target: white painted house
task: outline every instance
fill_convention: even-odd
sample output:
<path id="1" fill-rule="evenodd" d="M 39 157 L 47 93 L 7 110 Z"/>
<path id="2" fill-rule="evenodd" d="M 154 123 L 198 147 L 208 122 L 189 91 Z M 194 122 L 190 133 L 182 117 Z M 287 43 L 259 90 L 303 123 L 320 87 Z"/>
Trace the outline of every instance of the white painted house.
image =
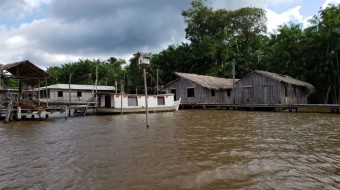
<path id="1" fill-rule="evenodd" d="M 115 87 L 111 86 L 103 86 L 85 85 L 71 84 L 69 87 L 69 84 L 55 84 L 46 87 L 42 87 L 38 89 L 35 89 L 35 95 L 34 99 L 37 99 L 41 101 L 39 102 L 57 103 L 58 104 L 69 103 L 71 98 L 71 103 L 78 104 L 90 102 L 95 102 L 95 94 L 100 92 L 103 93 L 114 93 L 115 89 Z"/>

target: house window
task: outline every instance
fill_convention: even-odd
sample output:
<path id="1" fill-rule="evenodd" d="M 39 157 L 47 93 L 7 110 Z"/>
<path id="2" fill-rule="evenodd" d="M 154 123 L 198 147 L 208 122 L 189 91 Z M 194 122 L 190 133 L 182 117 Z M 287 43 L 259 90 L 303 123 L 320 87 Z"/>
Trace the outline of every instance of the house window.
<path id="1" fill-rule="evenodd" d="M 195 93 L 194 88 L 187 88 L 187 97 L 196 97 L 194 95 Z"/>
<path id="2" fill-rule="evenodd" d="M 211 96 L 215 96 L 215 89 L 211 89 Z"/>
<path id="3" fill-rule="evenodd" d="M 288 89 L 286 85 L 285 88 L 285 97 L 288 97 Z"/>
<path id="4" fill-rule="evenodd" d="M 129 96 L 128 99 L 128 106 L 138 106 L 138 104 L 137 97 L 135 96 Z"/>
<path id="5" fill-rule="evenodd" d="M 227 96 L 230 97 L 231 95 L 231 89 L 227 89 Z"/>
<path id="6" fill-rule="evenodd" d="M 63 97 L 63 91 L 58 91 L 58 97 Z"/>
<path id="7" fill-rule="evenodd" d="M 164 97 L 157 97 L 157 101 L 158 105 L 165 105 L 165 101 Z"/>
<path id="8" fill-rule="evenodd" d="M 77 97 L 82 97 L 82 92 L 81 91 L 77 91 Z"/>

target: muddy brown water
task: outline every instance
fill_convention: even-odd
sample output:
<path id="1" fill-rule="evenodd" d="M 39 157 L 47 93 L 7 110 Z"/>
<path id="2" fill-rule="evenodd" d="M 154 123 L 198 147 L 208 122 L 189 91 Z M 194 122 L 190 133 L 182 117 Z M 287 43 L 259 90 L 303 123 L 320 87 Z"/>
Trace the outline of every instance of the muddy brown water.
<path id="1" fill-rule="evenodd" d="M 182 110 L 175 112 L 149 114 L 150 129 L 145 127 L 145 114 L 139 114 L 74 117 L 65 120 L 61 118 L 38 121 L 25 121 L 0 124 L 0 189 L 133 189 L 296 189 L 340 189 L 340 118 L 339 114 L 259 112 L 250 112 L 215 110 Z"/>

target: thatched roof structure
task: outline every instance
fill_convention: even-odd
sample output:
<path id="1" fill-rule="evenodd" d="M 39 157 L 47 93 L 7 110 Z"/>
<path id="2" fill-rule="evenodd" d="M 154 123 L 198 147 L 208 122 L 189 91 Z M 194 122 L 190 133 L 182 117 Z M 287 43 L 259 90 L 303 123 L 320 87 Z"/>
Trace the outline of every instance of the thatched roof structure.
<path id="1" fill-rule="evenodd" d="M 233 79 L 217 78 L 219 77 L 206 76 L 202 75 L 185 73 L 175 72 L 175 76 L 176 75 L 179 77 L 184 78 L 191 81 L 196 83 L 199 85 L 209 89 L 221 90 L 226 89 L 232 89 L 233 87 Z M 237 81 L 238 79 L 234 80 Z"/>
<path id="2" fill-rule="evenodd" d="M 289 76 L 275 73 L 273 73 L 266 71 L 256 70 L 254 71 L 248 75 L 246 77 L 254 73 L 257 73 L 261 75 L 265 76 L 274 80 L 276 80 L 285 83 L 289 85 L 293 85 L 297 86 L 306 87 L 311 95 L 313 93 L 315 92 L 315 88 L 312 84 L 299 80 L 293 78 Z"/>
<path id="3" fill-rule="evenodd" d="M 1 75 L 3 75 L 5 70 L 7 71 L 16 78 L 25 80 L 26 79 L 38 79 L 42 80 L 44 79 L 48 79 L 52 78 L 50 75 L 43 70 L 38 67 L 29 61 L 27 60 L 19 62 L 18 62 L 2 65 L 4 64 L 0 64 L 0 71 Z"/>

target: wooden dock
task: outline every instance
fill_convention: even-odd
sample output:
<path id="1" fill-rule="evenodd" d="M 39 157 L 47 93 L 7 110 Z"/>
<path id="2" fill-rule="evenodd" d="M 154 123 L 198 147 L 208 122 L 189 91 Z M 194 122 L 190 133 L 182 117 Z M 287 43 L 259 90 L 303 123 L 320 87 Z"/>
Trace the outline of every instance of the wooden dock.
<path id="1" fill-rule="evenodd" d="M 12 104 L 9 104 L 7 108 L 0 109 L 0 116 L 1 118 L 5 118 L 4 123 L 15 120 L 28 119 L 36 119 L 34 118 L 41 120 L 47 118 L 48 118 L 52 115 L 55 114 L 59 115 L 59 117 L 67 119 L 68 117 L 73 116 L 83 115 L 94 114 L 95 112 L 95 107 L 93 106 L 89 106 L 83 105 L 79 106 L 75 105 L 67 106 L 51 106 L 47 107 L 29 108 L 23 108 L 18 106 L 16 107 L 12 106 Z"/>
<path id="2" fill-rule="evenodd" d="M 296 112 L 300 109 L 318 110 L 323 109 L 323 110 L 327 109 L 328 110 L 332 113 L 340 113 L 340 104 L 205 104 L 201 103 L 203 104 L 181 104 L 180 108 L 183 109 L 216 109 L 237 110 L 244 110 L 257 111 L 255 110 L 264 111 L 271 111 L 284 110 L 288 110 L 289 112 L 296 111 Z"/>

